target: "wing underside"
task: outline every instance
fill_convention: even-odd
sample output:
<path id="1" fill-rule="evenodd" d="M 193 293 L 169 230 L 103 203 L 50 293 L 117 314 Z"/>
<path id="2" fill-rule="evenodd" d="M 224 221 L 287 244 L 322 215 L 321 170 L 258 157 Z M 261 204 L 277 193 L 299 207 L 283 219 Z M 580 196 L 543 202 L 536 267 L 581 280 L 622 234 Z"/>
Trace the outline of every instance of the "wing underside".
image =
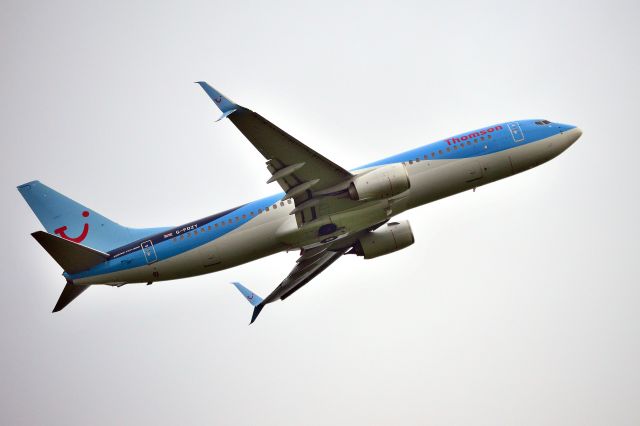
<path id="1" fill-rule="evenodd" d="M 279 300 L 284 300 L 301 288 L 342 256 L 347 250 L 347 248 L 341 248 L 337 250 L 329 250 L 329 245 L 309 249 L 303 249 L 294 267 L 287 277 L 264 299 L 262 299 L 250 290 L 238 283 L 233 283 L 243 295 L 254 307 L 251 323 L 255 321 L 259 314 L 266 304 Z"/>
<path id="2" fill-rule="evenodd" d="M 348 185 L 353 176 L 350 172 L 304 144 L 257 113 L 232 102 L 205 82 L 198 82 L 222 112 L 266 159 L 267 168 L 271 176 L 267 183 L 277 182 L 285 193 L 283 199 L 294 199 L 295 209 L 290 213 L 295 215 L 298 226 L 326 217 L 332 213 L 345 210 L 357 206 L 358 202 L 349 199 L 347 192 Z"/>

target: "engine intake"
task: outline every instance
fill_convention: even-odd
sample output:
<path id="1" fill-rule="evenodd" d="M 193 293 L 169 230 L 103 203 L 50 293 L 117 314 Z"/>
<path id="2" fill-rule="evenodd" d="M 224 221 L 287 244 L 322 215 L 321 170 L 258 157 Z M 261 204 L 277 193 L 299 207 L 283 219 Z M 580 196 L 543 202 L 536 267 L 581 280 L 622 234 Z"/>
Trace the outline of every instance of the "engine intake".
<path id="1" fill-rule="evenodd" d="M 358 240 L 354 246 L 354 251 L 358 256 L 362 256 L 366 259 L 370 259 L 397 251 L 412 245 L 415 241 L 410 225 L 408 221 L 390 222 L 385 226 L 378 229 L 367 234 Z"/>
<path id="2" fill-rule="evenodd" d="M 356 176 L 349 186 L 349 195 L 351 199 L 356 200 L 385 199 L 401 193 L 410 188 L 410 182 L 407 174 L 406 167 L 402 164 L 392 164 L 383 166 L 361 175 Z"/>

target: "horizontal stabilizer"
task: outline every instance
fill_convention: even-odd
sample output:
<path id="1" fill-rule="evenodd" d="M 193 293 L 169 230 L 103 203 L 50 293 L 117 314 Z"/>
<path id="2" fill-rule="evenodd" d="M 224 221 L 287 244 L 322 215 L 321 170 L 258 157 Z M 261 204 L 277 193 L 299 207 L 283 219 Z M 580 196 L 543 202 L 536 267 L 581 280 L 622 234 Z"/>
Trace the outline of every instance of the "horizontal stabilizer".
<path id="1" fill-rule="evenodd" d="M 67 282 L 52 312 L 57 312 L 61 310 L 69 304 L 89 287 L 89 285 L 75 285 Z"/>
<path id="2" fill-rule="evenodd" d="M 41 245 L 67 273 L 74 274 L 88 269 L 109 259 L 109 255 L 102 252 L 42 231 L 38 231 L 31 234 Z"/>

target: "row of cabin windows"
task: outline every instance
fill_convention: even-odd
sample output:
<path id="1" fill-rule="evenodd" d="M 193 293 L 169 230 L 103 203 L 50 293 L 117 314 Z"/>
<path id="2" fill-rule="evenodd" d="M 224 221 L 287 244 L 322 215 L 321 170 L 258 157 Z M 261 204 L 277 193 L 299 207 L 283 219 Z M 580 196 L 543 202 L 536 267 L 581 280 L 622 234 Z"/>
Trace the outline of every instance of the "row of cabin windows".
<path id="1" fill-rule="evenodd" d="M 268 212 L 270 208 L 274 209 L 278 209 L 278 203 L 268 206 L 263 209 L 259 208 L 255 214 L 253 210 L 249 212 L 249 216 L 253 217 L 263 212 Z M 230 219 L 218 222 L 213 225 L 215 229 L 224 227 L 228 224 L 232 224 L 234 222 L 234 218 L 230 218 Z M 193 233 L 194 236 L 198 235 L 198 233 L 203 233 L 212 230 L 212 225 L 207 225 L 194 230 Z M 192 233 L 188 232 L 183 234 L 178 237 L 174 237 L 171 241 L 175 242 L 178 240 L 183 240 L 186 238 L 190 238 Z M 247 217 L 246 213 L 241 216 L 235 216 L 235 222 L 239 222 L 241 217 L 244 221 Z M 280 200 L 280 207 L 285 207 L 285 202 Z M 287 199 L 287 204 L 291 204 L 291 199 Z"/>
<path id="2" fill-rule="evenodd" d="M 440 156 L 444 154 L 443 150 L 437 150 L 439 151 L 434 151 L 430 153 L 431 158 L 435 158 L 436 156 Z M 463 141 L 460 145 L 453 145 L 453 151 L 457 151 L 459 147 L 460 149 L 464 148 L 465 144 Z M 408 161 L 409 166 L 415 162 L 417 163 L 421 161 L 420 157 L 415 157 L 417 159 Z M 486 140 L 484 136 L 479 138 L 475 138 L 473 141 L 474 145 L 478 143 L 478 140 L 482 141 Z M 423 160 L 429 160 L 429 154 L 424 154 Z M 471 140 L 466 140 L 466 146 L 471 146 Z M 451 147 L 446 147 L 446 152 L 451 152 Z M 487 135 L 488 140 L 492 138 L 491 135 Z M 407 164 L 405 161 L 403 164 Z"/>

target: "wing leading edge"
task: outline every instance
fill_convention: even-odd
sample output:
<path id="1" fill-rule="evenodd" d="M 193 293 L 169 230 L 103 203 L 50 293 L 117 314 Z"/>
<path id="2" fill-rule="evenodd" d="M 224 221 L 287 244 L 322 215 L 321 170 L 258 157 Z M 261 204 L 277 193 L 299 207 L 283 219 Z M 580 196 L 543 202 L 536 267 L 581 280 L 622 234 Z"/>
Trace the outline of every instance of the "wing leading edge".
<path id="1" fill-rule="evenodd" d="M 321 195 L 338 188 L 346 191 L 348 183 L 353 177 L 350 172 L 318 153 L 256 113 L 231 101 L 205 82 L 198 82 L 223 114 L 221 118 L 227 117 L 267 160 L 266 165 L 272 177 L 266 183 L 277 182 L 285 192 L 284 199 L 293 199 L 296 207 L 290 214 L 295 214 L 299 226 L 317 219 L 321 216 L 329 214 L 336 209 L 346 209 L 344 200 L 337 205 L 334 198 Z"/>

